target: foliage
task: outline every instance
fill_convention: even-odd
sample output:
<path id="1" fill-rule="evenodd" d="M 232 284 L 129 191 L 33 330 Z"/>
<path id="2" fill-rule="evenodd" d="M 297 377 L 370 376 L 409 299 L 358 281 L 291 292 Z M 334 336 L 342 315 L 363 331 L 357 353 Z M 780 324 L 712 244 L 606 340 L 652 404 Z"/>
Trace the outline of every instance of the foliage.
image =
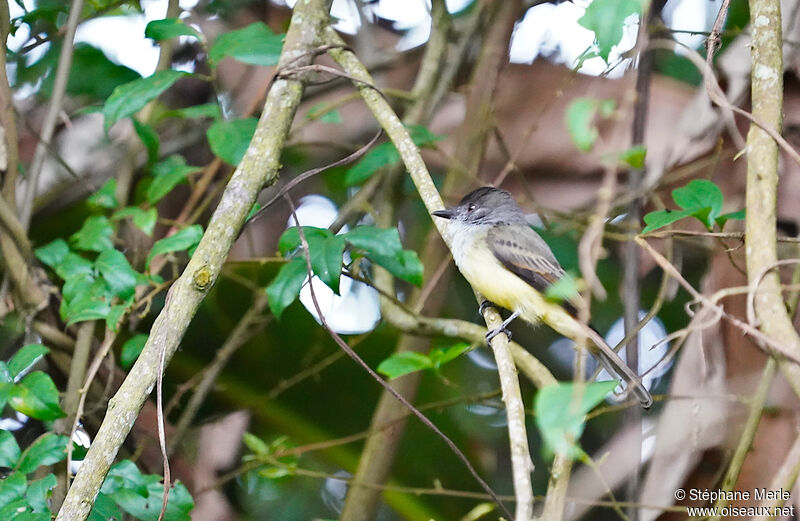
<path id="1" fill-rule="evenodd" d="M 745 210 L 722 214 L 723 196 L 718 186 L 711 181 L 700 179 L 690 181 L 685 187 L 678 188 L 672 191 L 672 196 L 675 203 L 681 210 L 672 210 L 668 209 L 651 212 L 643 216 L 646 226 L 641 233 L 648 233 L 688 217 L 696 217 L 709 231 L 713 231 L 716 225 L 719 230 L 723 229 L 726 222 L 732 219 L 740 220 L 745 218 Z"/>

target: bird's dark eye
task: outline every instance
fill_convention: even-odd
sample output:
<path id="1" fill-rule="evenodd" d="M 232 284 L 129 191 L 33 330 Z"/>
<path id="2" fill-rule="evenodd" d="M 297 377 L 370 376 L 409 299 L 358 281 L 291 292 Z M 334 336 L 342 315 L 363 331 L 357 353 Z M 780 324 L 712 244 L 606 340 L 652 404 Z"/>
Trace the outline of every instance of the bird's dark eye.
<path id="1" fill-rule="evenodd" d="M 474 211 L 476 207 L 475 204 L 470 204 L 468 207 L 468 212 Z"/>

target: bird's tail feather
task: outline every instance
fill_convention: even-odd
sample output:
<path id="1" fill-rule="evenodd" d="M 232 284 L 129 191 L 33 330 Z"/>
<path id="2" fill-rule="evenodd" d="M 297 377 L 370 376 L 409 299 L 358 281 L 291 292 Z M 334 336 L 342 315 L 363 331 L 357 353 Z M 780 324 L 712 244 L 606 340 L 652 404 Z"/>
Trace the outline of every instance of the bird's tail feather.
<path id="1" fill-rule="evenodd" d="M 612 376 L 616 375 L 624 381 L 627 389 L 635 395 L 645 409 L 650 408 L 653 402 L 652 397 L 640 379 L 605 341 L 600 334 L 591 328 L 587 328 L 587 333 L 591 341 L 590 350 L 595 357 L 601 364 Z"/>

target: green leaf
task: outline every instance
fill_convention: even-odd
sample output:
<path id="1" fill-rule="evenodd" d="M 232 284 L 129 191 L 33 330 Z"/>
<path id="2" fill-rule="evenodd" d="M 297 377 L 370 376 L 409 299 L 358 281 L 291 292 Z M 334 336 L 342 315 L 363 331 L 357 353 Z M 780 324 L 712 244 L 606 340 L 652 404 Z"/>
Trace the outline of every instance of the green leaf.
<path id="1" fill-rule="evenodd" d="M 137 334 L 124 343 L 121 349 L 120 362 L 123 368 L 127 369 L 131 367 L 138 357 L 145 345 L 149 335 L 143 334 Z"/>
<path id="2" fill-rule="evenodd" d="M 69 302 L 71 301 L 80 295 L 85 295 L 92 292 L 94 288 L 93 287 L 97 280 L 96 276 L 92 273 L 87 274 L 81 273 L 67 279 L 62 288 L 62 292 L 63 300 Z"/>
<path id="3" fill-rule="evenodd" d="M 258 437 L 246 431 L 243 436 L 243 441 L 248 448 L 255 454 L 259 456 L 269 456 L 272 452 L 268 444 Z"/>
<path id="4" fill-rule="evenodd" d="M 122 519 L 123 515 L 113 500 L 107 495 L 101 492 L 96 497 L 91 511 L 88 518 L 88 521 L 105 521 Z"/>
<path id="5" fill-rule="evenodd" d="M 245 222 L 249 221 L 261 208 L 260 204 L 256 202 L 253 205 L 248 213 L 246 217 Z"/>
<path id="6" fill-rule="evenodd" d="M 344 182 L 345 186 L 351 186 L 362 182 L 370 178 L 375 172 L 384 167 L 393 166 L 400 163 L 401 159 L 399 153 L 391 142 L 387 142 L 378 145 L 364 155 L 364 157 L 352 168 L 347 171 Z M 444 138 L 444 136 L 437 135 L 429 131 L 426 127 L 419 125 L 412 125 L 407 127 L 411 138 L 415 145 L 419 147 L 424 147 L 432 144 Z"/>
<path id="7" fill-rule="evenodd" d="M 398 256 L 384 256 L 376 254 L 369 254 L 368 258 L 388 271 L 393 275 L 417 286 L 421 286 L 423 281 L 423 266 L 416 252 L 412 250 L 405 250 Z"/>
<path id="8" fill-rule="evenodd" d="M 619 159 L 621 162 L 635 169 L 640 169 L 644 168 L 646 156 L 646 147 L 643 145 L 636 145 L 629 148 L 620 154 Z"/>
<path id="9" fill-rule="evenodd" d="M 0 505 L 8 505 L 17 500 L 23 497 L 27 483 L 24 473 L 18 472 L 11 473 L 11 475 L 0 481 Z"/>
<path id="10" fill-rule="evenodd" d="M 222 117 L 221 111 L 219 105 L 216 103 L 209 103 L 199 105 L 166 111 L 163 115 L 163 117 L 177 117 L 186 119 L 207 118 L 218 119 Z"/>
<path id="11" fill-rule="evenodd" d="M 579 291 L 576 279 L 568 273 L 546 288 L 545 297 L 557 302 L 568 301 L 578 296 Z"/>
<path id="12" fill-rule="evenodd" d="M 22 454 L 17 470 L 20 474 L 27 474 L 32 472 L 42 465 L 50 465 L 59 462 L 66 458 L 66 449 L 69 437 L 48 432 L 42 435 L 29 446 Z"/>
<path id="13" fill-rule="evenodd" d="M 114 249 L 107 249 L 100 253 L 95 261 L 95 267 L 102 276 L 114 296 L 120 296 L 123 300 L 133 296 L 135 287 L 137 284 L 137 273 L 131 266 L 124 254 L 118 250 Z"/>
<path id="14" fill-rule="evenodd" d="M 436 348 L 431 351 L 429 356 L 434 368 L 438 369 L 443 365 L 455 359 L 472 348 L 474 345 L 464 342 L 460 342 L 448 347 Z"/>
<path id="15" fill-rule="evenodd" d="M 641 0 L 593 0 L 587 7 L 584 14 L 578 21 L 580 25 L 595 33 L 595 43 L 599 54 L 607 63 L 611 49 L 621 42 L 625 21 L 631 14 L 641 13 L 642 5 Z"/>
<path id="16" fill-rule="evenodd" d="M 746 209 L 741 209 L 741 210 L 724 214 L 716 218 L 715 221 L 720 230 L 722 230 L 728 220 L 741 220 L 745 219 L 746 215 Z"/>
<path id="17" fill-rule="evenodd" d="M 118 304 L 111 306 L 108 313 L 105 318 L 106 322 L 106 327 L 110 330 L 116 333 L 119 329 L 120 320 L 128 310 L 131 304 Z M 133 298 L 131 296 L 131 301 Z"/>
<path id="18" fill-rule="evenodd" d="M 696 179 L 691 181 L 685 186 L 672 191 L 673 199 L 677 205 L 685 210 L 694 210 L 693 215 L 697 216 L 706 226 L 709 230 L 713 227 L 714 221 L 720 214 L 723 204 L 723 196 L 718 186 L 713 182 L 703 179 Z"/>
<path id="19" fill-rule="evenodd" d="M 389 256 L 393 256 L 400 255 L 403 249 L 397 228 L 384 229 L 371 226 L 358 226 L 343 235 L 349 244 L 368 253 Z"/>
<path id="20" fill-rule="evenodd" d="M 136 518 L 145 521 L 156 521 L 161 509 L 163 486 L 158 475 L 143 475 L 135 465 L 127 459 L 112 467 L 101 489 L 101 493 L 115 502 L 120 508 Z M 164 521 L 190 521 L 189 513 L 195 504 L 185 487 L 177 482 L 170 490 L 168 505 Z"/>
<path id="21" fill-rule="evenodd" d="M 21 450 L 13 434 L 6 430 L 0 430 L 0 467 L 4 467 L 11 468 L 15 467 L 21 455 Z"/>
<path id="22" fill-rule="evenodd" d="M 109 248 L 113 248 L 111 237 L 113 233 L 113 228 L 108 218 L 101 216 L 90 216 L 85 220 L 83 225 L 80 230 L 71 236 L 70 239 L 76 249 L 81 250 L 100 252 Z"/>
<path id="23" fill-rule="evenodd" d="M 273 314 L 276 318 L 280 318 L 283 312 L 298 296 L 307 275 L 307 266 L 304 258 L 295 258 L 282 266 L 277 275 L 267 287 L 266 292 L 270 309 Z"/>
<path id="24" fill-rule="evenodd" d="M 100 189 L 93 194 L 88 199 L 89 203 L 95 206 L 104 208 L 113 209 L 117 207 L 118 203 L 116 199 L 115 192 L 117 184 L 115 178 L 110 178 L 102 185 Z"/>
<path id="25" fill-rule="evenodd" d="M 272 66 L 277 64 L 281 53 L 284 35 L 274 34 L 263 22 L 256 22 L 242 29 L 227 32 L 223 34 L 214 42 L 209 52 L 209 60 L 217 65 L 224 57 L 230 57 L 242 62 L 253 65 Z"/>
<path id="26" fill-rule="evenodd" d="M 106 133 L 110 127 L 119 120 L 134 114 L 165 91 L 179 79 L 189 74 L 174 70 L 165 70 L 156 73 L 152 76 L 135 80 L 115 88 L 113 92 L 104 105 L 103 112 L 105 120 L 104 129 Z"/>
<path id="27" fill-rule="evenodd" d="M 157 211 L 154 207 L 147 210 L 137 207 L 126 207 L 114 213 L 111 220 L 118 220 L 131 217 L 134 225 L 147 235 L 151 237 L 158 217 Z"/>
<path id="28" fill-rule="evenodd" d="M 390 379 L 394 379 L 413 372 L 434 367 L 433 363 L 429 357 L 420 353 L 409 351 L 401 351 L 393 354 L 381 362 L 377 368 L 378 372 L 385 375 Z"/>
<path id="29" fill-rule="evenodd" d="M 207 138 L 212 151 L 215 155 L 231 165 L 238 165 L 244 156 L 256 130 L 258 120 L 255 118 L 245 118 L 226 121 L 219 120 L 212 124 L 207 131 Z"/>
<path id="30" fill-rule="evenodd" d="M 199 243 L 203 235 L 203 228 L 199 225 L 193 225 L 183 229 L 168 237 L 161 239 L 154 244 L 147 258 L 146 265 L 149 268 L 151 260 L 157 255 L 173 252 L 188 250 Z"/>
<path id="31" fill-rule="evenodd" d="M 587 152 L 592 149 L 599 134 L 595 123 L 595 119 L 599 112 L 602 117 L 609 117 L 613 111 L 615 104 L 614 100 L 609 99 L 605 100 L 598 100 L 590 98 L 575 98 L 567 108 L 565 115 L 567 129 L 573 142 L 580 151 Z"/>
<path id="32" fill-rule="evenodd" d="M 33 481 L 28 487 L 26 494 L 26 498 L 34 513 L 50 513 L 48 504 L 48 500 L 52 494 L 52 490 L 56 487 L 57 481 L 55 475 L 51 473 L 40 479 Z M 46 520 L 50 519 L 48 514 Z"/>
<path id="33" fill-rule="evenodd" d="M 583 393 L 578 396 L 578 389 L 574 383 L 560 383 L 542 388 L 536 395 L 534 402 L 534 417 L 547 447 L 553 452 L 575 458 L 581 455 L 581 451 L 577 443 L 585 427 L 585 415 L 595 406 L 603 400 L 605 396 L 617 386 L 617 381 L 587 383 L 583 385 Z"/>
<path id="34" fill-rule="evenodd" d="M 8 370 L 12 378 L 16 378 L 20 373 L 27 369 L 43 356 L 49 353 L 49 349 L 41 344 L 27 344 L 16 352 L 7 365 Z"/>
<path id="35" fill-rule="evenodd" d="M 181 36 L 192 36 L 201 41 L 200 35 L 192 28 L 183 23 L 179 18 L 167 18 L 166 19 L 154 20 L 148 23 L 145 29 L 145 38 L 161 41 Z"/>
<path id="36" fill-rule="evenodd" d="M 10 390 L 8 401 L 12 408 L 30 417 L 41 420 L 53 420 L 65 416 L 59 405 L 59 398 L 58 391 L 50 376 L 40 371 L 36 371 L 27 375 Z"/>
<path id="37" fill-rule="evenodd" d="M 666 209 L 652 212 L 650 212 L 644 216 L 645 227 L 642 231 L 643 234 L 648 233 L 668 225 L 679 220 L 692 215 L 694 211 L 688 210 L 680 210 L 678 211 Z"/>
<path id="38" fill-rule="evenodd" d="M 282 255 L 286 255 L 298 248 L 301 244 L 300 235 L 296 226 L 291 226 L 285 230 L 279 239 L 278 247 Z M 324 239 L 331 237 L 333 234 L 325 228 L 321 228 L 309 226 L 302 226 L 303 234 L 307 241 L 319 238 Z"/>
<path id="39" fill-rule="evenodd" d="M 148 187 L 146 193 L 147 201 L 151 204 L 155 204 L 166 195 L 178 184 L 184 181 L 189 174 L 201 170 L 197 167 L 187 166 L 183 157 L 177 155 L 173 155 L 155 165 L 152 169 L 154 176 L 152 183 Z"/>
<path id="40" fill-rule="evenodd" d="M 343 119 L 339 111 L 333 108 L 334 104 L 324 102 L 315 105 L 310 108 L 306 114 L 307 118 L 312 121 L 317 120 L 321 122 L 336 124 L 342 123 Z"/>
<path id="41" fill-rule="evenodd" d="M 319 238 L 311 238 L 307 239 L 309 246 L 309 252 L 310 260 L 314 273 L 329 287 L 337 294 L 339 294 L 339 283 L 341 275 L 343 263 L 343 255 L 345 244 L 345 239 L 341 236 L 334 236 L 323 239 Z"/>
<path id="42" fill-rule="evenodd" d="M 34 250 L 35 256 L 44 264 L 52 268 L 61 263 L 69 252 L 69 246 L 63 239 L 59 238 L 49 243 Z"/>
<path id="43" fill-rule="evenodd" d="M 93 275 L 93 264 L 89 261 L 81 256 L 73 252 L 69 252 L 54 268 L 57 275 L 65 281 L 73 277 L 81 275 Z"/>
<path id="44" fill-rule="evenodd" d="M 148 156 L 147 164 L 150 165 L 154 164 L 158 160 L 160 145 L 160 140 L 157 133 L 153 127 L 145 123 L 139 121 L 135 118 L 133 118 L 133 123 L 135 131 L 147 150 Z"/>
<path id="45" fill-rule="evenodd" d="M 106 319 L 110 311 L 110 302 L 113 297 L 103 279 L 96 279 L 86 288 L 84 280 L 79 287 L 82 291 L 76 291 L 75 297 L 68 301 L 65 299 L 62 303 L 60 311 L 62 317 L 69 325 L 84 321 Z"/>
<path id="46" fill-rule="evenodd" d="M 124 489 L 133 490 L 142 495 L 147 493 L 147 487 L 148 481 L 147 476 L 143 475 L 136 465 L 131 460 L 122 460 L 111 467 L 101 488 L 101 493 L 111 496 L 116 492 Z"/>

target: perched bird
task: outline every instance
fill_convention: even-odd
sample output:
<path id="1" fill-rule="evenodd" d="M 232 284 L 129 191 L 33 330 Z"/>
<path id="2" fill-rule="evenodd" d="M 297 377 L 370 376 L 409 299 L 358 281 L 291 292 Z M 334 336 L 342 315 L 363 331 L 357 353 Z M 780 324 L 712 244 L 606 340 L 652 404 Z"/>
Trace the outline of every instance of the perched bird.
<path id="1" fill-rule="evenodd" d="M 500 332 L 515 318 L 520 317 L 531 324 L 545 323 L 564 336 L 572 339 L 587 338 L 590 351 L 607 370 L 623 379 L 627 389 L 633 392 L 645 408 L 652 406 L 652 397 L 637 376 L 595 330 L 576 319 L 575 305 L 580 296 L 560 305 L 545 298 L 544 293 L 549 287 L 563 277 L 565 273 L 546 242 L 528 225 L 524 212 L 507 191 L 491 187 L 481 187 L 466 195 L 456 206 L 433 212 L 435 216 L 449 220 L 453 256 L 456 264 L 465 278 L 486 300 L 513 312 L 501 327 L 487 334 L 487 341 Z"/>

